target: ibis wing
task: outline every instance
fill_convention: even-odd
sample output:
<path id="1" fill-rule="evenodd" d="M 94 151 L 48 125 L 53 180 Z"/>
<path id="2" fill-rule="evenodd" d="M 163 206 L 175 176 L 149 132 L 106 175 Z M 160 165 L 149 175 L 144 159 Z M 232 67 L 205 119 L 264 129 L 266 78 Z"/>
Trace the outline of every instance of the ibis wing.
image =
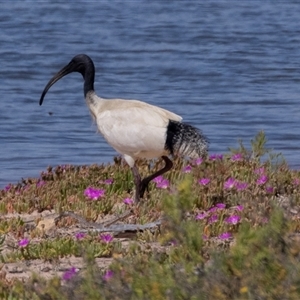
<path id="1" fill-rule="evenodd" d="M 99 130 L 110 145 L 119 152 L 137 157 L 148 157 L 146 158 L 156 157 L 163 154 L 165 150 L 166 134 L 167 127 L 170 118 L 175 116 L 178 121 L 182 118 L 166 110 L 150 105 L 143 106 L 139 105 L 133 105 L 125 108 L 121 106 L 111 109 L 107 109 L 97 113 L 97 125 Z"/>

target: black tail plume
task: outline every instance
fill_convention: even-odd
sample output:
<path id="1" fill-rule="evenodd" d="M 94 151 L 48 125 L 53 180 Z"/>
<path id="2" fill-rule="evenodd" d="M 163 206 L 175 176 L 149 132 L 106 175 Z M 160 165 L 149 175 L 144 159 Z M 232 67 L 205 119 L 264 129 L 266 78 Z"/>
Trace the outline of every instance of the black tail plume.
<path id="1" fill-rule="evenodd" d="M 175 121 L 170 120 L 167 129 L 167 134 L 165 148 L 167 150 L 173 155 L 187 156 L 191 158 L 195 158 L 204 157 L 207 155 L 208 147 L 208 142 L 206 138 L 201 131 L 194 127 L 190 125 L 183 123 Z"/>

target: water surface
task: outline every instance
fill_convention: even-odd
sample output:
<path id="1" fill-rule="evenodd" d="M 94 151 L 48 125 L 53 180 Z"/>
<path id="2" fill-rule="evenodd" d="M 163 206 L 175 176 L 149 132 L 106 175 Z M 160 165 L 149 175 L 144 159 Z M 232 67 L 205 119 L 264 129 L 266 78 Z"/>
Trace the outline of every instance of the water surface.
<path id="1" fill-rule="evenodd" d="M 36 176 L 49 165 L 106 163 L 111 161 L 116 153 L 97 133 L 84 102 L 81 74 L 71 74 L 54 85 L 47 94 L 43 107 L 38 104 L 41 93 L 48 80 L 76 54 L 85 53 L 92 57 L 96 66 L 96 91 L 101 97 L 137 99 L 161 106 L 183 116 L 185 121 L 201 129 L 210 138 L 210 153 L 225 153 L 229 147 L 236 147 L 240 138 L 248 145 L 259 130 L 264 130 L 269 141 L 267 146 L 283 154 L 291 167 L 298 168 L 300 164 L 298 156 L 300 148 L 299 119 L 300 71 L 300 28 L 299 24 L 300 6 L 296 3 L 227 2 L 214 1 L 204 4 L 194 1 L 174 2 L 150 1 L 110 1 L 61 3 L 48 0 L 33 5 L 31 1 L 15 2 L 2 2 L 0 13 L 0 92 L 0 188 L 11 182 L 15 183 L 23 177 Z"/>

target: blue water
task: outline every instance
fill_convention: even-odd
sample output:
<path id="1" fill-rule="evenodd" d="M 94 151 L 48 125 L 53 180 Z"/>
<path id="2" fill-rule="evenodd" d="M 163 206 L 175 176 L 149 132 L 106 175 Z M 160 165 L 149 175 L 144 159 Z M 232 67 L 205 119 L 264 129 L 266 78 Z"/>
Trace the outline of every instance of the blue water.
<path id="1" fill-rule="evenodd" d="M 11 182 L 16 183 L 23 177 L 36 176 L 49 165 L 106 163 L 112 161 L 116 152 L 108 146 L 102 137 L 97 134 L 84 102 L 81 74 L 71 74 L 54 85 L 47 94 L 43 107 L 38 104 L 41 93 L 48 80 L 76 54 L 85 53 L 92 57 L 96 66 L 96 91 L 101 97 L 137 99 L 161 106 L 183 116 L 185 121 L 201 129 L 210 138 L 210 153 L 224 153 L 231 147 L 236 147 L 240 138 L 248 145 L 259 130 L 264 130 L 269 141 L 267 145 L 277 153 L 281 152 L 292 168 L 300 167 L 299 151 L 300 147 L 300 104 L 300 5 L 296 3 L 244 1 L 210 1 L 202 5 L 197 1 L 109 1 L 61 3 L 48 0 L 42 2 L 22 1 L 7 1 L 1 3 L 0 18 L 0 92 L 0 188 Z"/>

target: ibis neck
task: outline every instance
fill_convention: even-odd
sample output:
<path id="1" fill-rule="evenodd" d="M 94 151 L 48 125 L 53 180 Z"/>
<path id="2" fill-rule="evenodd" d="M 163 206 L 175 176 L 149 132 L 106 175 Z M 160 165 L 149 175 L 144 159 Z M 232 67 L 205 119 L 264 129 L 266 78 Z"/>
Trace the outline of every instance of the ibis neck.
<path id="1" fill-rule="evenodd" d="M 94 66 L 88 66 L 88 67 L 83 75 L 84 81 L 84 96 L 86 97 L 88 92 L 93 91 L 94 91 L 94 85 L 95 71 Z"/>
<path id="2" fill-rule="evenodd" d="M 82 74 L 84 81 L 84 94 L 85 98 L 87 94 L 89 91 L 94 91 L 94 85 L 95 71 L 95 67 L 93 62 L 90 57 L 86 56 L 87 55 L 82 55 L 79 62 L 75 66 L 75 70 L 73 71 L 76 71 Z"/>

